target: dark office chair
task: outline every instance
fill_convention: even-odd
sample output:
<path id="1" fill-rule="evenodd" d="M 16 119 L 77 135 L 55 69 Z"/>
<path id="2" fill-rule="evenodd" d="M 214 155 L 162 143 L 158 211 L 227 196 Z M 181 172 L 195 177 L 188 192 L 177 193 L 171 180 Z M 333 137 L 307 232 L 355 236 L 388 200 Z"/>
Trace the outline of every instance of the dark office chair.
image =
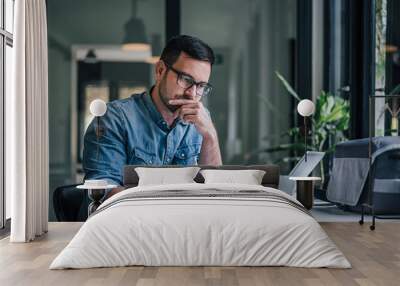
<path id="1" fill-rule="evenodd" d="M 88 216 L 87 212 L 89 203 L 87 195 L 86 190 L 79 189 L 75 188 L 80 184 L 73 184 L 71 185 L 67 185 L 61 186 L 55 189 L 53 193 L 53 205 L 57 220 L 60 221 L 86 221 Z"/>

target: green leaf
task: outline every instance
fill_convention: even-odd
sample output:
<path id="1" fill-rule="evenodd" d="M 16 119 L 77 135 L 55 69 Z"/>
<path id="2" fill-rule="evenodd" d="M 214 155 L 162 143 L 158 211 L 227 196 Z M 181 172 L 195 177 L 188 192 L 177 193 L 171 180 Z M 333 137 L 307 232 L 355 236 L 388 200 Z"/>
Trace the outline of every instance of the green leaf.
<path id="1" fill-rule="evenodd" d="M 324 119 L 324 121 L 328 123 L 331 122 L 339 120 L 343 117 L 345 113 L 342 107 L 340 106 L 335 106 L 329 114 L 328 113 Z"/>
<path id="2" fill-rule="evenodd" d="M 389 94 L 389 95 L 393 95 L 398 94 L 400 93 L 400 84 L 399 84 L 395 87 L 394 88 Z"/>
<path id="3" fill-rule="evenodd" d="M 282 82 L 285 88 L 295 99 L 299 101 L 301 100 L 297 93 L 294 90 L 291 86 L 286 80 L 279 72 L 275 71 L 275 73 L 280 81 Z"/>

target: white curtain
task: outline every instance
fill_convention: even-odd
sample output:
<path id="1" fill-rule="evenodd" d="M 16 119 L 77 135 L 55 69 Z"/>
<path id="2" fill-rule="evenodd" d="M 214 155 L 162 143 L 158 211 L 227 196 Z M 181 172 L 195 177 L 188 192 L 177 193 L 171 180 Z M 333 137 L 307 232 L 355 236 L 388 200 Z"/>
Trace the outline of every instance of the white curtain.
<path id="1" fill-rule="evenodd" d="M 28 242 L 48 231 L 48 192 L 49 188 L 48 153 L 48 66 L 46 8 L 45 0 L 15 0 L 14 45 L 13 49 L 15 62 L 13 76 L 13 94 L 6 99 L 6 188 L 10 188 L 12 205 L 11 214 L 11 233 L 10 242 Z"/>

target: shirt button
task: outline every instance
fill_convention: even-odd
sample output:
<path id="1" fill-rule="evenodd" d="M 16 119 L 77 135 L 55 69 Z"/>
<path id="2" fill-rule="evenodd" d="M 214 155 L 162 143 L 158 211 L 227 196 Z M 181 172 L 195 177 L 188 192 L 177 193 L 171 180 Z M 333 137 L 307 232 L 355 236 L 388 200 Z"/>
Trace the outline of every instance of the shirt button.
<path id="1" fill-rule="evenodd" d="M 183 157 L 185 157 L 185 154 L 183 153 L 180 155 Z"/>

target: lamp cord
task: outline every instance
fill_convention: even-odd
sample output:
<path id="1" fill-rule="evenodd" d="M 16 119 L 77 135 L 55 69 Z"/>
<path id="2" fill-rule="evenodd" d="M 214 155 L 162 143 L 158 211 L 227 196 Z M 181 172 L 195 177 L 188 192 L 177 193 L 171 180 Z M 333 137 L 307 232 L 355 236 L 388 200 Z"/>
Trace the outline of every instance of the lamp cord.
<path id="1" fill-rule="evenodd" d="M 306 116 L 302 117 L 304 118 L 304 124 L 305 132 L 304 136 L 305 140 L 304 138 L 305 142 L 305 162 L 307 162 L 307 127 Z"/>
<path id="2" fill-rule="evenodd" d="M 97 126 L 95 132 L 96 130 L 96 136 L 97 142 L 96 146 L 97 146 L 96 158 L 98 161 L 99 151 L 99 144 L 100 128 L 100 120 L 99 116 L 96 116 L 97 122 Z"/>

